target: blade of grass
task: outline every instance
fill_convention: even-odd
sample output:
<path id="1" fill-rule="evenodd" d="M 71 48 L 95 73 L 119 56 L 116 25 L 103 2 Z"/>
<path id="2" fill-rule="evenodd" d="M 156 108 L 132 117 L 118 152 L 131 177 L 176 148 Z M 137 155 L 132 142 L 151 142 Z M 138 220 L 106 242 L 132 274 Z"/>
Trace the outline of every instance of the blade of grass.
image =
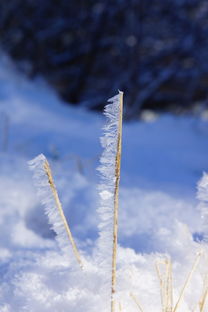
<path id="1" fill-rule="evenodd" d="M 172 298 L 173 294 L 172 283 L 172 264 L 170 259 L 165 259 L 164 261 L 156 262 L 156 270 L 160 283 L 160 289 L 161 299 L 162 311 L 165 312 L 172 312 Z M 165 271 L 163 275 L 159 267 L 159 264 L 165 265 Z"/>
<path id="2" fill-rule="evenodd" d="M 55 184 L 53 178 L 49 163 L 48 164 L 47 158 L 44 163 L 44 169 L 46 174 L 48 178 L 48 182 L 52 191 L 55 202 L 61 218 L 63 222 L 66 232 L 72 246 L 73 252 L 75 257 L 81 268 L 83 268 L 83 264 L 81 258 L 74 240 L 70 229 L 63 211 L 62 207 Z"/>
<path id="3" fill-rule="evenodd" d="M 117 152 L 115 162 L 115 180 L 114 201 L 114 210 L 113 231 L 113 245 L 112 266 L 112 274 L 111 295 L 111 312 L 115 312 L 115 300 L 114 296 L 116 289 L 116 271 L 117 251 L 118 229 L 118 205 L 119 189 L 120 175 L 121 155 L 122 133 L 122 129 L 123 107 L 123 92 L 119 91 L 119 114 L 118 129 L 117 148 Z"/>
<path id="4" fill-rule="evenodd" d="M 173 312 L 176 312 L 179 307 L 184 296 L 185 291 L 198 265 L 201 257 L 202 256 L 202 252 L 199 252 L 198 255 L 197 255 L 192 267 L 185 281 L 184 286 L 183 286 L 181 291 L 177 302 L 173 310 Z"/>
<path id="5" fill-rule="evenodd" d="M 200 312 L 204 312 L 205 311 L 205 307 L 208 295 L 208 276 L 207 274 L 204 280 L 203 292 L 199 302 L 199 308 Z"/>
<path id="6" fill-rule="evenodd" d="M 157 274 L 160 284 L 160 290 L 161 304 L 163 308 L 163 285 L 162 274 L 160 270 L 158 260 L 155 264 L 155 267 Z"/>
<path id="7" fill-rule="evenodd" d="M 172 264 L 170 259 L 167 259 L 166 266 L 167 270 L 167 274 L 166 291 L 166 303 L 165 312 L 172 312 L 173 306 L 173 293 L 172 276 Z"/>
<path id="8" fill-rule="evenodd" d="M 140 304 L 138 300 L 133 293 L 130 293 L 130 297 L 132 298 L 135 303 L 137 307 L 140 312 L 144 312 L 144 311 Z"/>

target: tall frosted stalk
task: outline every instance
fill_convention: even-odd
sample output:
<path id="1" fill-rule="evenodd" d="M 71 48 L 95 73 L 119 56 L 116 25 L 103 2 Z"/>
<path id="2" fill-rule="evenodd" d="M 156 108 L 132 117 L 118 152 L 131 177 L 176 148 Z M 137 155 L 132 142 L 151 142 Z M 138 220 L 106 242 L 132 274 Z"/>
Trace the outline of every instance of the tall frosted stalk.
<path id="1" fill-rule="evenodd" d="M 110 103 L 105 106 L 104 113 L 107 118 L 107 122 L 104 128 L 104 135 L 101 139 L 101 143 L 104 149 L 100 161 L 101 165 L 98 169 L 101 173 L 101 182 L 99 187 L 100 193 L 100 206 L 98 210 L 100 216 L 98 248 L 98 254 L 99 261 L 102 266 L 106 276 L 111 276 L 111 281 L 106 281 L 106 285 L 107 293 L 110 288 L 111 290 L 111 312 L 115 312 L 115 303 L 116 281 L 116 271 L 117 249 L 118 227 L 118 208 L 119 186 L 120 176 L 121 154 L 122 132 L 123 101 L 123 92 L 119 91 L 119 93 L 108 101 Z"/>
<path id="2" fill-rule="evenodd" d="M 52 226 L 57 235 L 56 238 L 60 246 L 62 251 L 66 254 L 70 255 L 71 260 L 73 258 L 70 254 L 72 252 L 79 265 L 83 267 L 81 258 L 78 251 L 70 229 L 64 214 L 62 207 L 55 184 L 53 178 L 51 170 L 48 162 L 44 155 L 41 154 L 29 162 L 30 169 L 33 171 L 34 182 L 38 192 L 39 197 L 41 201 L 44 206 L 46 215 L 48 216 L 49 222 Z M 70 248 L 70 243 L 71 245 L 72 248 Z"/>
<path id="3" fill-rule="evenodd" d="M 123 94 L 121 91 L 119 94 L 119 112 L 118 127 L 117 146 L 117 150 L 115 162 L 115 180 L 114 201 L 114 215 L 113 236 L 113 246 L 112 267 L 112 280 L 111 301 L 111 312 L 115 312 L 115 301 L 114 296 L 116 289 L 116 266 L 117 252 L 118 230 L 118 217 L 119 195 L 119 190 L 120 174 L 121 158 L 121 154 L 122 132 L 122 127 L 123 105 Z"/>

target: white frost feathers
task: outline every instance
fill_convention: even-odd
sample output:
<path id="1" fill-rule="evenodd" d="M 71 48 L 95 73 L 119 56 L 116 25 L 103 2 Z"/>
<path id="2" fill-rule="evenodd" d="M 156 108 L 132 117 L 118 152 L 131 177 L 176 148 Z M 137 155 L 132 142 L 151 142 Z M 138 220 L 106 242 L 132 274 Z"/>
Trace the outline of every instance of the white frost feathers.
<path id="1" fill-rule="evenodd" d="M 99 186 L 100 204 L 98 211 L 100 219 L 99 228 L 98 251 L 98 262 L 106 276 L 106 291 L 108 292 L 111 287 L 111 281 L 112 263 L 114 244 L 113 240 L 115 239 L 114 230 L 115 216 L 114 212 L 115 202 L 116 179 L 120 173 L 117 172 L 118 168 L 117 158 L 118 154 L 118 148 L 120 131 L 119 127 L 121 111 L 120 104 L 122 92 L 118 92 L 120 93 L 108 100 L 109 104 L 105 105 L 104 114 L 107 118 L 107 122 L 103 129 L 105 134 L 101 138 L 101 144 L 104 149 L 100 161 L 100 166 L 98 169 L 101 174 L 101 182 Z"/>
<path id="2" fill-rule="evenodd" d="M 82 267 L 82 263 L 77 249 L 70 230 L 62 209 L 60 201 L 56 189 L 48 162 L 44 155 L 41 154 L 29 162 L 30 169 L 34 172 L 33 176 L 35 185 L 37 189 L 38 195 L 44 207 L 46 215 L 47 215 L 49 220 L 49 224 L 51 224 L 52 228 L 56 233 L 56 239 L 62 252 L 72 261 L 73 261 L 75 257 L 77 261 Z"/>

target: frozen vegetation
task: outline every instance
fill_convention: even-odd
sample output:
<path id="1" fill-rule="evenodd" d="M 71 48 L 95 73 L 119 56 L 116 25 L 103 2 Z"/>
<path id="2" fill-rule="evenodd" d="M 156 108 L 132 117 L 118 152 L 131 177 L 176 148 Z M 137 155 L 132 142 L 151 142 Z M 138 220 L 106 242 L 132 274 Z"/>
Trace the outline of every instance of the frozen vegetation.
<path id="1" fill-rule="evenodd" d="M 95 312 L 110 312 L 110 277 L 104 265 L 105 254 L 98 258 L 99 237 L 97 228 L 100 221 L 97 212 L 100 202 L 98 195 L 99 175 L 96 170 L 102 150 L 99 141 L 105 121 L 104 117 L 83 110 L 63 105 L 54 93 L 41 79 L 31 83 L 15 71 L 7 58 L 1 54 L 0 66 L 0 238 L 0 312 Z M 207 180 L 205 174 L 197 191 L 196 185 L 208 165 L 208 125 L 206 112 L 200 112 L 195 116 L 177 117 L 167 114 L 160 117 L 147 111 L 143 116 L 143 121 L 123 124 L 123 136 L 119 217 L 119 238 L 117 274 L 116 311 L 177 312 L 208 311 L 206 300 L 208 277 L 206 247 L 207 228 L 206 224 Z M 55 239 L 55 231 L 51 229 L 33 183 L 32 173 L 28 168 L 28 160 L 32 159 L 43 152 L 50 163 L 63 208 L 84 263 L 83 270 L 61 251 Z M 187 280 L 184 294 L 182 288 Z M 171 278 L 171 265 L 174 274 Z M 173 291 L 170 283 L 173 278 Z"/>

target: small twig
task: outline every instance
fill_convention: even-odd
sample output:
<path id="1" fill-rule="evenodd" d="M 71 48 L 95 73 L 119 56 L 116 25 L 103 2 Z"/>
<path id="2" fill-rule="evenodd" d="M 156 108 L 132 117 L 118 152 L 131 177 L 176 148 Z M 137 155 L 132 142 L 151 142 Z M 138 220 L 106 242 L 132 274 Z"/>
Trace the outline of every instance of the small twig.
<path id="1" fill-rule="evenodd" d="M 203 291 L 201 298 L 199 302 L 199 308 L 200 312 L 204 312 L 205 310 L 205 306 L 208 295 L 208 276 L 207 274 L 204 280 L 204 284 Z"/>
<path id="2" fill-rule="evenodd" d="M 82 268 L 83 268 L 83 264 L 81 258 L 74 240 L 68 224 L 65 216 L 63 211 L 61 203 L 59 199 L 58 193 L 57 191 L 54 183 L 52 173 L 48 162 L 47 159 L 44 163 L 44 169 L 47 175 L 49 184 L 53 194 L 55 202 L 61 218 L 63 222 L 67 235 L 71 243 L 74 254 L 76 259 L 81 267 Z"/>
<path id="3" fill-rule="evenodd" d="M 176 304 L 174 308 L 173 312 L 176 312 L 184 296 L 185 291 L 192 277 L 192 276 L 198 265 L 202 254 L 202 252 L 199 252 L 198 255 L 197 255 L 193 265 L 190 272 L 189 273 L 187 277 L 183 287 L 181 291 L 180 295 Z"/>
<path id="4" fill-rule="evenodd" d="M 172 312 L 173 306 L 173 292 L 172 275 L 172 264 L 170 259 L 168 259 L 166 264 L 167 268 L 167 274 L 166 291 L 166 299 L 167 299 L 166 303 L 165 312 Z"/>
<path id="5" fill-rule="evenodd" d="M 138 300 L 134 295 L 133 293 L 130 293 L 130 297 L 132 298 L 140 312 L 144 312 L 144 311 L 141 305 Z"/>
<path id="6" fill-rule="evenodd" d="M 120 175 L 121 153 L 122 131 L 123 106 L 123 92 L 119 91 L 119 115 L 118 128 L 117 149 L 116 157 L 115 162 L 115 179 L 114 202 L 114 209 L 113 240 L 113 245 L 112 266 L 112 274 L 111 295 L 111 312 L 115 312 L 115 301 L 114 296 L 116 289 L 116 269 L 117 249 L 118 227 L 118 201 L 119 189 Z"/>
<path id="7" fill-rule="evenodd" d="M 160 271 L 158 262 L 156 262 L 155 265 L 156 270 L 157 274 L 160 284 L 160 291 L 161 303 L 163 307 L 163 288 L 162 275 Z"/>
<path id="8" fill-rule="evenodd" d="M 158 262 L 156 262 L 155 267 L 156 265 L 156 270 L 160 283 L 161 303 L 163 312 L 172 312 L 172 299 L 173 295 L 172 282 L 172 264 L 169 258 L 159 263 L 165 265 L 165 273 L 163 274 L 161 273 Z"/>

